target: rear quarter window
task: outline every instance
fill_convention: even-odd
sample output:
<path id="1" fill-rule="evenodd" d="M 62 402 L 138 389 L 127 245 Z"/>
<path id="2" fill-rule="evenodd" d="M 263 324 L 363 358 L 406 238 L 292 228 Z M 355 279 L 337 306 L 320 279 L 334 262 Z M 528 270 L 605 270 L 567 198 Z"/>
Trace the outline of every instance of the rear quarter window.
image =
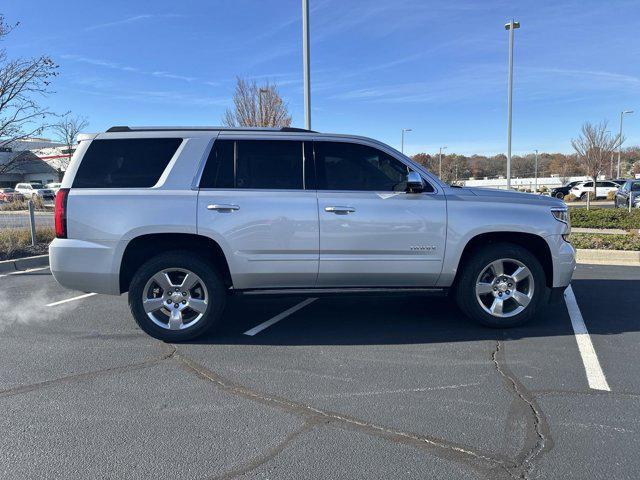
<path id="1" fill-rule="evenodd" d="M 156 184 L 164 170 L 182 142 L 182 138 L 140 138 L 138 139 L 108 139 L 92 141 L 82 159 L 73 182 L 72 188 L 148 188 Z"/>

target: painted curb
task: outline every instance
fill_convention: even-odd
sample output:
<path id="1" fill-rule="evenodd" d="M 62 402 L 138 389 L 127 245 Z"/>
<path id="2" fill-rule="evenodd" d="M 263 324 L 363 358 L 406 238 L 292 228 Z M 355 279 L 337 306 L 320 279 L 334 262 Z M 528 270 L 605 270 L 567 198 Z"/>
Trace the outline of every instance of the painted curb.
<path id="1" fill-rule="evenodd" d="M 32 268 L 48 266 L 49 264 L 49 255 L 40 255 L 38 256 L 26 257 L 15 259 L 0 261 L 0 273 L 5 273 L 9 272 L 26 270 Z"/>
<path id="2" fill-rule="evenodd" d="M 607 250 L 587 249 L 577 249 L 577 253 L 576 257 L 577 263 L 584 264 L 615 265 L 621 265 L 640 266 L 640 251 Z"/>

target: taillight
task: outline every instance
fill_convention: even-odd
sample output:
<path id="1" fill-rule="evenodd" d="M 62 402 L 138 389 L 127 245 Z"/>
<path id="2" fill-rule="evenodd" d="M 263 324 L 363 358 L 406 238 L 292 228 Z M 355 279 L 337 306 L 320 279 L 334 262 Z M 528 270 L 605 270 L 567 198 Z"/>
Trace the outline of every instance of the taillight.
<path id="1" fill-rule="evenodd" d="M 54 211 L 55 223 L 55 228 L 56 238 L 67 238 L 67 202 L 69 191 L 68 187 L 67 189 L 60 189 L 55 199 L 55 207 Z"/>

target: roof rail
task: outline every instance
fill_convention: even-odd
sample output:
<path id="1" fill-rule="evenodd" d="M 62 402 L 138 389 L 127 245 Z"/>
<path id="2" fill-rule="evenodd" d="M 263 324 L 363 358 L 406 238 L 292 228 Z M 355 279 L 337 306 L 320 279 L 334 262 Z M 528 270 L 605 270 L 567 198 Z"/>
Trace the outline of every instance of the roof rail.
<path id="1" fill-rule="evenodd" d="M 114 126 L 105 131 L 108 133 L 121 132 L 148 131 L 216 131 L 220 130 L 225 131 L 269 131 L 292 132 L 298 132 L 317 133 L 317 132 L 301 128 L 289 127 L 274 128 L 266 127 L 195 127 L 173 127 L 169 126 L 163 127 L 140 127 L 118 126 Z"/>

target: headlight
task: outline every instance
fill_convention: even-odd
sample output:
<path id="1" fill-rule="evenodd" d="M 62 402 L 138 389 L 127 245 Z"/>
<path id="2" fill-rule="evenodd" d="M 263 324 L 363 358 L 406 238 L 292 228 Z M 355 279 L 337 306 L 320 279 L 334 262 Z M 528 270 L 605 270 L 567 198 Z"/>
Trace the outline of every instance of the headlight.
<path id="1" fill-rule="evenodd" d="M 567 227 L 565 233 L 563 234 L 563 238 L 568 241 L 568 236 L 571 232 L 570 217 L 569 213 L 568 208 L 551 208 L 551 212 L 555 219 L 561 222 L 566 224 Z"/>
<path id="2" fill-rule="evenodd" d="M 552 215 L 559 221 L 565 223 L 569 225 L 570 221 L 568 209 L 566 208 L 553 208 L 551 211 Z"/>

